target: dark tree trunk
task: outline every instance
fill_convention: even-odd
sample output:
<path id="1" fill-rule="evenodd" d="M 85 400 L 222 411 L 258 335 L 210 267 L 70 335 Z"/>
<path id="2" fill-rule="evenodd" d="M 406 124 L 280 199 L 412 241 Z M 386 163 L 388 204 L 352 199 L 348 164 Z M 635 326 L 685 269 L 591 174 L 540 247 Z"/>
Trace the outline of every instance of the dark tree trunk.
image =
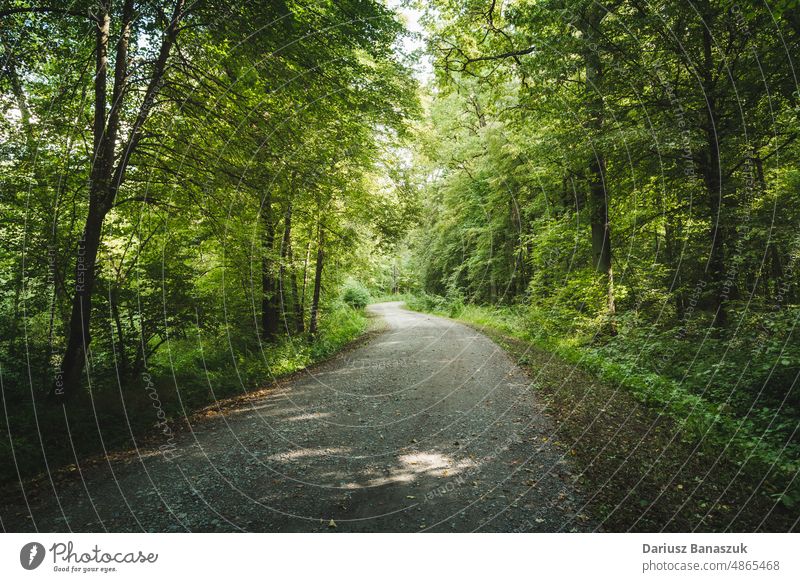
<path id="1" fill-rule="evenodd" d="M 280 287 L 281 311 L 288 333 L 290 329 L 289 321 L 293 319 L 293 328 L 298 333 L 302 333 L 304 326 L 302 310 L 299 302 L 297 281 L 293 266 L 293 253 L 291 241 L 292 215 L 292 203 L 291 198 L 287 202 L 284 223 L 284 228 L 281 251 L 281 262 L 279 279 Z M 291 316 L 287 305 L 286 297 L 290 297 L 292 310 Z M 288 279 L 290 288 L 288 294 L 286 284 L 288 267 Z"/>
<path id="2" fill-rule="evenodd" d="M 312 228 L 309 228 L 308 238 L 306 243 L 305 256 L 303 270 L 303 274 L 302 289 L 300 301 L 300 310 L 304 318 L 306 307 L 306 298 L 308 282 L 308 269 L 310 261 L 311 239 L 313 232 Z"/>
<path id="3" fill-rule="evenodd" d="M 129 364 L 125 344 L 125 339 L 119 309 L 118 290 L 112 290 L 109 295 L 110 309 L 115 325 L 117 336 L 118 349 L 117 351 L 119 356 L 118 363 L 118 369 L 120 377 L 124 377 L 128 374 L 129 368 Z"/>
<path id="4" fill-rule="evenodd" d="M 608 313 L 611 317 L 610 328 L 611 334 L 616 332 L 613 320 L 616 310 L 614 294 L 610 228 L 608 211 L 607 192 L 605 185 L 605 176 L 604 159 L 598 156 L 589 166 L 590 184 L 591 236 L 595 269 L 604 276 L 606 288 Z"/>
<path id="5" fill-rule="evenodd" d="M 292 267 L 289 277 L 290 279 L 292 302 L 294 313 L 294 324 L 296 333 L 301 334 L 304 332 L 304 319 L 303 306 L 300 298 L 296 270 Z M 289 263 L 293 265 L 293 252 L 290 245 L 289 252 Z"/>
<path id="6" fill-rule="evenodd" d="M 73 301 L 67 335 L 67 345 L 61 365 L 57 371 L 51 394 L 58 399 L 64 398 L 77 390 L 87 358 L 88 348 L 91 340 L 90 329 L 92 295 L 96 274 L 96 261 L 101 237 L 103 221 L 107 210 L 103 202 L 110 194 L 110 176 L 106 142 L 108 138 L 106 130 L 108 46 L 110 30 L 110 2 L 100 2 L 95 39 L 95 61 L 93 141 L 93 156 L 90 183 L 90 199 L 88 212 L 82 236 L 77 244 Z"/>
<path id="7" fill-rule="evenodd" d="M 589 187 L 590 195 L 591 227 L 592 247 L 595 267 L 598 272 L 610 275 L 612 266 L 610 233 L 607 200 L 607 192 L 604 184 L 605 180 L 604 159 L 595 159 L 590 163 L 589 170 L 590 180 Z"/>
<path id="8" fill-rule="evenodd" d="M 670 289 L 674 296 L 675 306 L 677 315 L 682 314 L 685 307 L 685 300 L 681 286 L 681 280 L 680 263 L 677 259 L 679 252 L 679 242 L 677 239 L 677 233 L 681 230 L 676 222 L 675 214 L 669 207 L 662 210 L 666 217 L 665 223 L 664 240 L 664 255 L 665 259 L 664 264 L 669 267 L 675 265 L 675 272 L 670 282 Z"/>
<path id="9" fill-rule="evenodd" d="M 716 129 L 718 118 L 713 56 L 713 39 L 710 32 L 711 20 L 707 20 L 702 28 L 703 56 L 701 78 L 705 102 L 703 126 L 705 141 L 705 150 L 700 157 L 700 170 L 708 196 L 710 229 L 710 249 L 705 271 L 708 281 L 707 287 L 710 293 L 710 307 L 715 314 L 714 325 L 720 327 L 726 325 L 727 317 L 725 306 L 725 300 L 727 293 L 724 288 L 725 265 L 724 260 L 724 250 L 728 233 L 724 225 L 723 208 L 723 185 L 721 180 L 722 172 L 719 137 Z"/>
<path id="10" fill-rule="evenodd" d="M 83 235 L 78 244 L 75 274 L 75 290 L 68 329 L 67 345 L 61 367 L 57 372 L 52 393 L 54 397 L 61 398 L 67 396 L 79 386 L 91 338 L 90 331 L 91 299 L 95 281 L 97 256 L 105 213 L 98 202 L 94 200 L 90 203 L 89 213 Z"/>
<path id="11" fill-rule="evenodd" d="M 299 295 L 297 277 L 296 273 L 292 272 L 290 276 L 290 280 L 293 304 L 294 308 L 294 321 L 296 333 L 301 334 L 305 332 L 303 306 Z"/>
<path id="12" fill-rule="evenodd" d="M 317 332 L 319 304 L 320 298 L 322 275 L 324 260 L 324 228 L 319 224 L 318 231 L 318 235 L 317 254 L 315 270 L 314 286 L 310 316 L 309 330 L 310 336 L 315 336 Z"/>

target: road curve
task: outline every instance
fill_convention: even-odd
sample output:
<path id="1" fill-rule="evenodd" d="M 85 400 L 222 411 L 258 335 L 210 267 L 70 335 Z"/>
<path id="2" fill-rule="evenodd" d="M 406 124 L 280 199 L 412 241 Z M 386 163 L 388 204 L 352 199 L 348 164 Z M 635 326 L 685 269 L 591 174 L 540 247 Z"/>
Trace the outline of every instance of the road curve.
<path id="1" fill-rule="evenodd" d="M 368 309 L 385 320 L 387 329 L 364 345 L 279 384 L 262 398 L 246 402 L 214 418 L 199 421 L 178 437 L 177 458 L 166 459 L 153 449 L 90 469 L 30 500 L 30 508 L 19 504 L 3 509 L 3 527 L 8 531 L 403 531 L 590 531 L 590 519 L 576 514 L 582 503 L 572 485 L 569 453 L 552 440 L 552 422 L 539 412 L 542 408 L 529 378 L 487 337 L 454 321 L 405 310 L 399 302 L 375 304 Z"/>

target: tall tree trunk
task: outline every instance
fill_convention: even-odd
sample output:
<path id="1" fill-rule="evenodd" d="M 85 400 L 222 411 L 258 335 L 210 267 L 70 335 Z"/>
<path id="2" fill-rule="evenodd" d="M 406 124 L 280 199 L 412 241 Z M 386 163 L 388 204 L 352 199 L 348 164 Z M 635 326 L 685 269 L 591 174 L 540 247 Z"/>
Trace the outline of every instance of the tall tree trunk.
<path id="1" fill-rule="evenodd" d="M 670 289 L 673 294 L 675 303 L 676 315 L 682 314 L 685 307 L 685 300 L 683 292 L 681 288 L 682 282 L 680 267 L 680 263 L 677 259 L 679 255 L 679 247 L 678 234 L 680 231 L 680 227 L 676 219 L 676 212 L 665 206 L 662 210 L 665 216 L 664 231 L 664 262 L 665 266 L 670 267 L 675 266 L 675 272 L 670 282 Z"/>
<path id="2" fill-rule="evenodd" d="M 77 246 L 75 272 L 75 285 L 70 320 L 68 326 L 66 350 L 55 379 L 51 394 L 57 398 L 66 397 L 77 389 L 87 357 L 90 340 L 91 302 L 96 273 L 96 262 L 106 209 L 103 200 L 108 196 L 111 176 L 106 155 L 106 129 L 108 46 L 110 30 L 110 1 L 100 2 L 95 41 L 95 60 L 93 142 L 93 156 L 90 183 L 90 199 L 88 213 L 81 238 Z"/>
<path id="3" fill-rule="evenodd" d="M 114 157 L 120 126 L 120 112 L 124 110 L 128 76 L 128 45 L 135 15 L 134 0 L 125 0 L 122 10 L 120 33 L 115 60 L 114 84 L 110 111 L 107 106 L 108 52 L 111 16 L 111 0 L 102 0 L 98 5 L 95 38 L 95 60 L 93 142 L 93 153 L 89 192 L 89 207 L 82 236 L 76 248 L 75 289 L 67 332 L 67 346 L 51 390 L 51 396 L 60 399 L 68 396 L 77 390 L 86 361 L 91 338 L 90 329 L 92 298 L 96 275 L 97 259 L 105 216 L 113 206 L 116 195 L 123 183 L 130 158 L 138 146 L 146 122 L 161 88 L 168 58 L 177 37 L 185 0 L 176 0 L 171 19 L 164 33 L 159 53 L 137 114 L 132 124 L 127 142 L 122 148 L 120 159 L 114 167 Z"/>
<path id="4" fill-rule="evenodd" d="M 293 271 L 290 275 L 290 280 L 294 313 L 294 321 L 296 333 L 300 334 L 304 333 L 305 328 L 304 319 L 303 306 L 299 294 L 298 289 L 297 274 Z"/>
<path id="5" fill-rule="evenodd" d="M 310 227 L 306 244 L 303 272 L 303 277 L 301 298 L 300 305 L 301 312 L 305 315 L 306 301 L 306 297 L 308 282 L 308 269 L 310 261 L 311 243 L 311 239 L 313 232 L 313 227 Z"/>
<path id="6" fill-rule="evenodd" d="M 281 261 L 279 278 L 280 288 L 281 309 L 287 332 L 291 331 L 289 321 L 293 319 L 292 326 L 298 333 L 302 333 L 303 324 L 302 319 L 302 312 L 299 308 L 297 282 L 293 266 L 293 254 L 291 240 L 292 216 L 292 201 L 290 197 L 287 201 L 284 223 L 284 229 L 281 250 Z M 286 297 L 291 297 L 292 315 L 287 307 Z M 290 288 L 287 293 L 286 281 L 287 277 L 287 266 L 289 271 L 288 276 Z"/>
<path id="7" fill-rule="evenodd" d="M 75 290 L 68 329 L 67 345 L 61 366 L 56 375 L 52 395 L 58 398 L 67 396 L 79 386 L 82 372 L 86 361 L 91 338 L 90 331 L 91 300 L 96 276 L 96 262 L 105 211 L 93 196 L 83 234 L 78 244 L 75 272 Z"/>
<path id="8" fill-rule="evenodd" d="M 319 304 L 320 298 L 322 275 L 324 260 L 324 229 L 321 223 L 318 227 L 318 238 L 313 295 L 310 315 L 309 332 L 311 336 L 315 336 L 317 332 Z"/>
<path id="9" fill-rule="evenodd" d="M 606 177 L 606 159 L 596 142 L 588 166 L 589 198 L 591 236 L 594 264 L 597 271 L 603 275 L 607 298 L 607 312 L 610 317 L 609 330 L 612 334 L 616 332 L 614 317 L 616 309 L 615 304 L 613 281 L 611 235 L 608 208 L 608 193 Z M 602 92 L 602 83 L 603 71 L 598 46 L 598 29 L 606 13 L 602 6 L 593 6 L 587 10 L 584 32 L 586 47 L 584 51 L 584 60 L 586 79 L 586 87 L 589 103 L 590 126 L 595 140 L 600 136 L 604 123 L 604 108 Z"/>
<path id="10" fill-rule="evenodd" d="M 278 334 L 280 314 L 278 294 L 279 289 L 275 277 L 272 255 L 274 251 L 275 227 L 272 216 L 271 201 L 271 194 L 267 194 L 263 207 L 261 216 L 263 228 L 262 251 L 262 336 L 265 341 L 272 341 Z"/>
<path id="11" fill-rule="evenodd" d="M 709 231 L 710 241 L 709 257 L 705 268 L 710 294 L 710 305 L 715 314 L 714 325 L 720 327 L 725 325 L 727 321 L 725 302 L 724 278 L 725 274 L 724 251 L 728 234 L 724 224 L 723 209 L 723 186 L 721 180 L 722 172 L 719 137 L 716 129 L 718 117 L 713 55 L 713 40 L 710 30 L 713 18 L 709 10 L 705 16 L 702 31 L 703 57 L 702 63 L 701 79 L 705 104 L 703 111 L 704 152 L 700 155 L 700 169 L 708 197 L 710 227 Z"/>
<path id="12" fill-rule="evenodd" d="M 610 228 L 609 224 L 605 168 L 604 159 L 599 155 L 590 162 L 589 169 L 590 182 L 589 184 L 591 221 L 591 235 L 595 269 L 606 276 L 608 287 L 608 304 L 610 313 L 614 314 L 613 279 Z"/>
<path id="13" fill-rule="evenodd" d="M 109 295 L 110 308 L 113 320 L 116 328 L 119 359 L 119 365 L 118 369 L 120 377 L 125 377 L 129 370 L 129 364 L 125 344 L 125 340 L 119 309 L 119 304 L 118 289 L 112 289 Z"/>
<path id="14" fill-rule="evenodd" d="M 296 333 L 301 334 L 304 332 L 304 318 L 303 307 L 300 298 L 298 288 L 297 274 L 293 265 L 289 276 L 291 288 L 292 302 L 294 313 L 294 325 Z M 290 245 L 288 259 L 292 266 L 294 261 L 292 249 Z"/>

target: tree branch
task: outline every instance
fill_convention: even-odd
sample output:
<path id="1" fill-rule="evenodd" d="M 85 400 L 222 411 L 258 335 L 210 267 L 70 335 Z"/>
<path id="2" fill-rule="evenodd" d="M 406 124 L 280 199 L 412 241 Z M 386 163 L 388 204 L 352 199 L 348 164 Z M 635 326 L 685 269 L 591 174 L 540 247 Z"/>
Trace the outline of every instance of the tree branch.
<path id="1" fill-rule="evenodd" d="M 460 71 L 465 71 L 467 66 L 473 63 L 487 61 L 502 60 L 508 58 L 515 58 L 532 53 L 536 48 L 535 46 L 531 46 L 524 49 L 510 51 L 494 55 L 488 55 L 477 57 L 467 57 L 459 48 L 458 51 L 464 56 L 464 60 L 460 62 L 461 67 Z"/>
<path id="2" fill-rule="evenodd" d="M 169 24 L 165 30 L 158 57 L 155 64 L 152 76 L 136 118 L 133 124 L 128 142 L 123 149 L 121 157 L 114 172 L 109 200 L 105 201 L 106 205 L 110 206 L 117 191 L 123 180 L 131 155 L 135 151 L 142 136 L 142 130 L 162 86 L 168 58 L 176 40 L 180 23 L 183 17 L 185 0 L 176 0 L 174 8 Z"/>
<path id="3" fill-rule="evenodd" d="M 53 7 L 19 7 L 4 10 L 0 10 L 0 18 L 2 18 L 16 14 L 31 13 L 68 15 L 87 19 L 94 22 L 97 22 L 97 18 L 88 11 L 86 13 L 78 11 Z"/>

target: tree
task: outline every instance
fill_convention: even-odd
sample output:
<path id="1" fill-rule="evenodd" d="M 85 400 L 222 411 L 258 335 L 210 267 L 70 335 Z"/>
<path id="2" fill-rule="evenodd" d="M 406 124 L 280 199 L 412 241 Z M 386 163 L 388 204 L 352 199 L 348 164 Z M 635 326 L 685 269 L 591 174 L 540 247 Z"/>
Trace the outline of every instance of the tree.
<path id="1" fill-rule="evenodd" d="M 167 26 L 163 32 L 158 54 L 147 78 L 143 98 L 125 136 L 121 136 L 122 112 L 128 109 L 131 93 L 129 66 L 129 50 L 136 14 L 133 0 L 126 0 L 119 14 L 113 14 L 110 0 L 104 0 L 97 5 L 98 11 L 92 17 L 95 34 L 95 62 L 91 165 L 89 189 L 89 203 L 82 234 L 75 253 L 74 293 L 67 334 L 67 346 L 54 382 L 52 393 L 55 397 L 66 397 L 77 389 L 86 360 L 91 337 L 92 298 L 95 285 L 97 258 L 105 217 L 113 206 L 117 195 L 124 182 L 129 163 L 141 140 L 151 111 L 160 92 L 169 56 L 177 37 L 184 10 L 184 0 L 175 1 Z M 112 17 L 118 25 L 110 103 L 108 94 L 109 86 L 109 57 Z"/>

